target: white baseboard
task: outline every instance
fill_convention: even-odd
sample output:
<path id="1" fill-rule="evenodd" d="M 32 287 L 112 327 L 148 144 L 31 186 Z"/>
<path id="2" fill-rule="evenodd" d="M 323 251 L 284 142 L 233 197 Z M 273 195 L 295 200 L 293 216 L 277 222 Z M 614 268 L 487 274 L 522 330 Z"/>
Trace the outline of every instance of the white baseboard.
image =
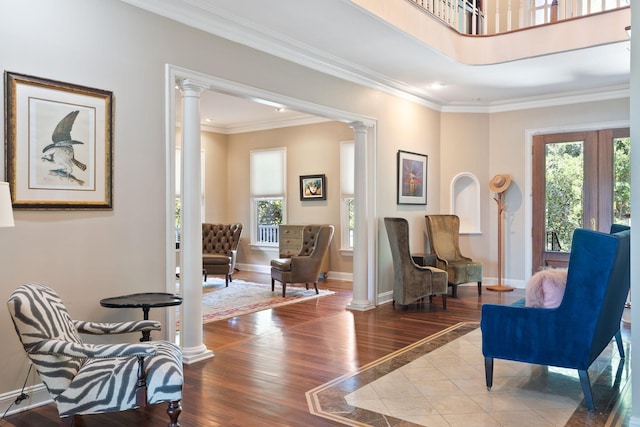
<path id="1" fill-rule="evenodd" d="M 239 270 L 243 271 L 247 271 L 260 273 L 265 274 L 271 274 L 271 267 L 266 265 L 244 264 L 237 263 L 236 265 Z M 353 274 L 345 272 L 336 272 L 330 271 L 326 274 L 333 280 L 344 281 L 353 281 Z"/>
<path id="2" fill-rule="evenodd" d="M 21 390 L 14 390 L 0 395 L 0 415 L 5 413 L 9 407 L 7 416 L 15 414 L 53 402 L 44 385 L 41 383 L 36 385 L 25 388 L 24 393 L 28 395 L 28 399 L 23 401 L 19 404 L 14 403 L 17 397 L 21 394 Z"/>

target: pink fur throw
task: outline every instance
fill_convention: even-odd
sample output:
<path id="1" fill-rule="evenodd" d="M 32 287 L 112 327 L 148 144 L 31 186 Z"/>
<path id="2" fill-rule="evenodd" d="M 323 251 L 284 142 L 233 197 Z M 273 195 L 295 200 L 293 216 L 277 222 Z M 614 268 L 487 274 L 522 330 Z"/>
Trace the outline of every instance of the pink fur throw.
<path id="1" fill-rule="evenodd" d="M 563 297 L 566 284 L 567 272 L 567 268 L 547 268 L 535 273 L 528 281 L 525 294 L 525 307 L 548 308 L 554 308 L 559 306 Z"/>

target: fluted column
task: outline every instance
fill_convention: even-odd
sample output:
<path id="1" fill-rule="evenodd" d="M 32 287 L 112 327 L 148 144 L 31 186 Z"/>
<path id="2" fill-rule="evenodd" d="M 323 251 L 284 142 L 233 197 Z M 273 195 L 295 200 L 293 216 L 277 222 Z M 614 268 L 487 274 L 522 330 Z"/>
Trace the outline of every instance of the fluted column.
<path id="1" fill-rule="evenodd" d="M 181 253 L 180 277 L 183 295 L 182 316 L 181 326 L 183 361 L 187 364 L 194 363 L 215 356 L 203 343 L 202 302 L 202 246 L 201 189 L 201 165 L 200 100 L 200 95 L 205 87 L 189 80 L 181 81 L 179 86 L 182 94 L 183 124 L 182 130 L 181 199 L 181 216 L 182 232 L 180 245 Z"/>
<path id="2" fill-rule="evenodd" d="M 350 125 L 354 130 L 354 216 L 355 220 L 354 227 L 353 276 L 353 286 L 352 301 L 347 305 L 348 309 L 363 311 L 374 308 L 374 304 L 369 300 L 368 293 L 369 278 L 368 263 L 370 252 L 370 246 L 368 229 L 371 218 L 368 218 L 367 167 L 368 152 L 367 147 L 367 126 L 360 122 L 355 122 Z"/>

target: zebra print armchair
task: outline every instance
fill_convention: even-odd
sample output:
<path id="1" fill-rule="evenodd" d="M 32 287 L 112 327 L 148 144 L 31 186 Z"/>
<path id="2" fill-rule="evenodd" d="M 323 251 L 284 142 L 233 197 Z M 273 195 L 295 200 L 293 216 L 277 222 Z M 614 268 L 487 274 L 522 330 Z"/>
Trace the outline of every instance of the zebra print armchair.
<path id="1" fill-rule="evenodd" d="M 27 284 L 19 287 L 12 294 L 7 303 L 16 331 L 27 354 L 39 374 L 58 410 L 62 426 L 71 426 L 75 415 L 92 414 L 126 410 L 161 402 L 169 402 L 167 412 L 170 418 L 170 427 L 179 426 L 178 417 L 181 411 L 181 403 L 183 382 L 182 355 L 180 349 L 172 343 L 161 341 L 131 344 L 84 344 L 79 333 L 98 334 L 114 334 L 155 330 L 160 330 L 160 323 L 155 321 L 135 321 L 119 323 L 97 323 L 72 320 L 62 301 L 55 291 L 41 284 Z"/>

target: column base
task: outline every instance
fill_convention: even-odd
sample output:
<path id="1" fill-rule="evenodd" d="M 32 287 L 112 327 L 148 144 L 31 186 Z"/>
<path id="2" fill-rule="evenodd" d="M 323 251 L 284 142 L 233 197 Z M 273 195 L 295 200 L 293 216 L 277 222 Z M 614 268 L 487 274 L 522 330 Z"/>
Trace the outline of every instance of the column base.
<path id="1" fill-rule="evenodd" d="M 375 307 L 375 305 L 370 302 L 371 301 L 365 300 L 352 300 L 346 307 L 346 309 L 350 310 L 361 311 L 365 311 L 376 308 Z"/>
<path id="2" fill-rule="evenodd" d="M 203 344 L 197 347 L 184 348 L 182 349 L 183 361 L 184 364 L 191 364 L 206 360 L 215 357 L 214 353 L 210 350 Z"/>

